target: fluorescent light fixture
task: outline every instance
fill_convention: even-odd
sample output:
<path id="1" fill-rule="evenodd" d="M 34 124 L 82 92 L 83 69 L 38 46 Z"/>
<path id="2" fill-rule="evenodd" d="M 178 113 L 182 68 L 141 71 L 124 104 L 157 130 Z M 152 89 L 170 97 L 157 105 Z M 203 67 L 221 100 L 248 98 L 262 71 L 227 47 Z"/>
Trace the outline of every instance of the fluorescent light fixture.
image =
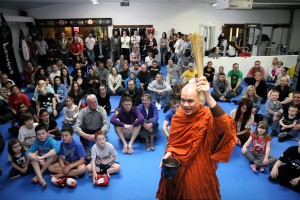
<path id="1" fill-rule="evenodd" d="M 215 7 L 219 4 L 215 3 L 213 4 L 211 4 L 211 6 Z"/>
<path id="2" fill-rule="evenodd" d="M 93 1 L 93 4 L 99 4 L 99 2 L 97 1 Z"/>

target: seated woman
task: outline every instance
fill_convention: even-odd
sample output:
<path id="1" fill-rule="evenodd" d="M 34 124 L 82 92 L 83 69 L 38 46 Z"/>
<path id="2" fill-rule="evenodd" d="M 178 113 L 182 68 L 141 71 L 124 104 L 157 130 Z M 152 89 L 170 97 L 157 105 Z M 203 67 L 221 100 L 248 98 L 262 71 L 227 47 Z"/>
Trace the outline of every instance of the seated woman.
<path id="1" fill-rule="evenodd" d="M 208 62 L 206 67 L 204 67 L 203 74 L 204 72 L 204 76 L 206 76 L 208 82 L 212 85 L 215 72 L 215 70 L 212 66 L 212 62 L 210 61 Z"/>
<path id="2" fill-rule="evenodd" d="M 254 83 L 254 87 L 255 85 L 257 95 L 261 98 L 261 103 L 265 103 L 267 99 L 267 93 L 268 95 L 267 89 L 267 85 L 265 80 L 263 80 L 262 74 L 260 72 L 256 72 L 255 74 L 255 78 L 256 82 Z"/>
<path id="3" fill-rule="evenodd" d="M 67 96 L 68 96 L 68 92 L 66 87 L 65 85 L 61 83 L 61 78 L 58 76 L 57 75 L 54 79 L 54 83 L 53 88 L 55 93 L 54 95 L 56 98 L 57 103 L 56 108 L 58 114 L 60 113 L 65 105 L 65 101 Z"/>
<path id="4" fill-rule="evenodd" d="M 217 47 L 213 47 L 211 50 L 211 53 L 207 56 L 210 58 L 219 58 L 220 57 L 219 52 Z"/>
<path id="5" fill-rule="evenodd" d="M 124 88 L 124 84 L 125 80 L 129 77 L 130 70 L 127 62 L 125 61 L 120 70 L 119 71 L 120 76 L 121 74 L 122 80 L 122 84 Z"/>
<path id="6" fill-rule="evenodd" d="M 81 109 L 82 103 L 82 99 L 84 96 L 84 92 L 81 88 L 77 82 L 78 81 L 73 81 L 69 92 L 68 91 L 68 96 L 72 97 L 74 100 L 74 104 L 79 108 L 77 109 Z"/>
<path id="7" fill-rule="evenodd" d="M 247 141 L 250 135 L 250 132 L 252 128 L 254 121 L 254 116 L 252 113 L 252 102 L 248 99 L 242 99 L 239 103 L 238 107 L 230 112 L 230 115 L 234 120 L 236 124 L 237 141 L 237 145 L 241 146 L 242 145 Z"/>
<path id="8" fill-rule="evenodd" d="M 289 75 L 287 73 L 289 69 L 290 68 L 284 67 L 281 69 L 281 75 L 280 73 L 277 77 L 276 84 L 274 85 L 278 86 L 276 85 L 280 85 L 280 80 L 282 77 L 286 77 L 287 78 L 287 82 L 289 86 L 290 84 L 290 79 L 291 79 Z"/>
<path id="9" fill-rule="evenodd" d="M 86 77 L 88 86 L 87 93 L 88 94 L 93 94 L 97 95 L 99 94 L 99 90 L 98 89 L 100 85 L 100 79 L 98 75 L 97 75 L 92 67 L 91 66 L 88 70 L 88 75 Z"/>
<path id="10" fill-rule="evenodd" d="M 77 69 L 76 71 L 76 75 L 74 76 L 73 81 L 76 81 L 84 92 L 85 90 L 86 92 L 88 83 L 86 78 L 86 76 L 85 78 L 84 73 L 82 69 Z"/>
<path id="11" fill-rule="evenodd" d="M 108 93 L 111 95 L 121 95 L 124 89 L 124 87 L 122 85 L 122 78 L 120 74 L 118 74 L 118 72 L 117 68 L 113 67 L 112 69 L 112 73 L 109 74 L 108 79 Z"/>
<path id="12" fill-rule="evenodd" d="M 276 76 L 275 74 L 278 62 L 278 58 L 276 57 L 274 57 L 272 61 L 272 63 L 270 67 L 269 68 L 269 72 L 267 77 L 267 81 L 270 82 L 271 82 L 275 83 L 276 81 Z"/>
<path id="13" fill-rule="evenodd" d="M 254 120 L 256 123 L 262 120 L 263 116 L 260 114 L 258 114 L 259 111 L 261 107 L 261 99 L 256 93 L 256 91 L 255 86 L 251 85 L 249 85 L 246 90 L 242 97 L 242 99 L 249 99 L 252 103 L 252 113 L 254 116 Z"/>
<path id="14" fill-rule="evenodd" d="M 99 95 L 96 95 L 98 103 L 98 105 L 103 107 L 106 111 L 108 114 L 111 110 L 110 97 L 111 96 L 107 93 L 105 85 L 101 84 L 99 87 Z"/>
<path id="15" fill-rule="evenodd" d="M 71 86 L 73 77 L 70 76 L 69 73 L 68 69 L 64 67 L 61 69 L 61 83 L 65 85 L 68 91 L 69 91 Z"/>

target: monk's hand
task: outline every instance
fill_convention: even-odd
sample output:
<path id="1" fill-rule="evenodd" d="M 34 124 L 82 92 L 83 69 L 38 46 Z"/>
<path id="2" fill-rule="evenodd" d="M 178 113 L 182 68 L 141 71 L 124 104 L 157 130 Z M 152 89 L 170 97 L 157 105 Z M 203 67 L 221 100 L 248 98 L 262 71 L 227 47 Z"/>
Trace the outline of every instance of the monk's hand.
<path id="1" fill-rule="evenodd" d="M 196 78 L 197 88 L 196 87 L 197 92 L 203 92 L 205 97 L 205 101 L 207 104 L 209 108 L 211 108 L 215 107 L 216 103 L 216 102 L 212 97 L 210 93 L 210 85 L 205 76 L 200 76 L 202 77 Z"/>
<path id="2" fill-rule="evenodd" d="M 171 152 L 166 152 L 163 158 L 162 159 L 162 160 L 169 159 L 167 158 L 172 157 Z M 161 160 L 159 168 L 162 168 L 162 162 Z"/>

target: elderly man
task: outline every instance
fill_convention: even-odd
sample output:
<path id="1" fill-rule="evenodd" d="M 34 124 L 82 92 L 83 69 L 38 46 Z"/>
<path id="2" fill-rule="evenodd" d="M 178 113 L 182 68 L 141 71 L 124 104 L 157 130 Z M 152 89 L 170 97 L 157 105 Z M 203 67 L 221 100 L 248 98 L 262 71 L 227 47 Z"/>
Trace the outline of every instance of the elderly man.
<path id="1" fill-rule="evenodd" d="M 86 159 L 90 161 L 91 155 L 90 149 L 89 147 L 89 143 L 90 141 L 94 141 L 94 135 L 93 135 L 96 131 L 100 130 L 105 133 L 109 132 L 110 125 L 107 118 L 107 114 L 103 107 L 99 106 L 97 100 L 96 96 L 93 94 L 91 94 L 87 96 L 86 101 L 88 105 L 86 108 L 82 109 L 78 115 L 76 122 L 74 126 L 74 130 L 80 137 L 80 141 L 81 141 L 83 145 L 87 155 Z"/>
<path id="2" fill-rule="evenodd" d="M 132 101 L 130 97 L 124 97 L 122 101 L 122 107 L 118 108 L 114 114 L 111 118 L 110 122 L 114 125 L 115 130 L 119 138 L 123 144 L 123 147 L 122 152 L 125 154 L 129 153 L 130 154 L 134 153 L 133 147 L 133 143 L 138 135 L 140 131 L 142 125 L 144 121 L 144 117 L 141 113 L 136 107 L 132 106 Z M 127 145 L 126 139 L 131 139 Z"/>
<path id="3" fill-rule="evenodd" d="M 235 124 L 232 118 L 228 116 L 210 95 L 210 86 L 205 77 L 196 78 L 196 83 L 190 83 L 182 89 L 181 98 L 181 106 L 173 117 L 168 142 L 163 159 L 167 159 L 172 157 L 178 160 L 180 164 L 177 172 L 171 181 L 162 173 L 158 190 L 156 194 L 156 198 L 161 199 L 212 199 L 217 200 L 221 198 L 220 193 L 220 188 L 216 172 L 218 162 L 227 162 L 236 143 L 236 137 Z M 208 106 L 204 106 L 197 96 L 201 90 L 204 94 L 205 100 Z"/>

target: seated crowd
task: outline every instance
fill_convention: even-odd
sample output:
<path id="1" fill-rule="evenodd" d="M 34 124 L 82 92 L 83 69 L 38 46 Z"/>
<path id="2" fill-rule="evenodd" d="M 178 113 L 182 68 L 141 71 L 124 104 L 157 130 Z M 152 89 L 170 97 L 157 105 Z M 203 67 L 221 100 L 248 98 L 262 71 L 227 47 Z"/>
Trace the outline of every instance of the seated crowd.
<path id="1" fill-rule="evenodd" d="M 32 182 L 41 184 L 42 188 L 48 186 L 42 175 L 48 169 L 53 176 L 55 184 L 61 184 L 65 177 L 77 177 L 88 171 L 93 180 L 98 179 L 98 173 L 114 174 L 120 171 L 120 165 L 115 161 L 117 153 L 112 144 L 105 140 L 112 124 L 116 133 L 123 145 L 122 154 L 134 154 L 133 143 L 138 138 L 145 143 L 145 151 L 154 151 L 156 135 L 159 127 L 168 138 L 172 117 L 180 106 L 180 94 L 183 87 L 197 78 L 197 71 L 192 56 L 188 37 L 180 32 L 171 35 L 169 40 L 164 32 L 158 43 L 150 32 L 143 46 L 140 42 L 136 32 L 130 38 L 124 30 L 121 37 L 115 32 L 110 41 L 106 34 L 95 39 L 91 32 L 84 41 L 76 34 L 68 44 L 63 32 L 57 41 L 59 56 L 55 63 L 47 64 L 47 60 L 41 54 L 35 62 L 27 61 L 24 73 L 27 90 L 33 93 L 32 99 L 22 92 L 6 74 L 1 74 L 0 123 L 12 122 L 9 131 L 14 139 L 10 140 L 8 149 L 12 168 L 9 173 L 11 180 L 35 172 Z M 271 70 L 267 76 L 260 62 L 256 61 L 244 78 L 238 63 L 233 63 L 230 71 L 226 73 L 223 66 L 219 66 L 219 72 L 215 70 L 210 60 L 204 68 L 204 75 L 212 88 L 211 96 L 217 101 L 238 104 L 237 108 L 228 113 L 236 123 L 236 136 L 237 145 L 242 146 L 242 154 L 251 162 L 251 168 L 254 172 L 263 171 L 266 166 L 274 164 L 269 180 L 279 182 L 288 187 L 300 191 L 300 177 L 292 177 L 290 185 L 281 173 L 287 173 L 290 158 L 300 153 L 300 149 L 290 148 L 278 160 L 270 155 L 270 140 L 277 135 L 280 142 L 297 137 L 300 130 L 300 91 L 292 91 L 289 83 L 290 79 L 282 62 L 274 59 L 271 66 Z M 109 98 L 114 95 L 122 96 L 117 108 L 112 108 Z M 161 128 L 158 123 L 160 109 L 166 114 Z M 161 66 L 155 59 L 159 43 L 161 54 Z M 64 119 L 62 126 L 55 121 L 62 111 Z M 73 133 L 79 134 L 80 142 L 73 140 Z M 265 102 L 266 108 L 262 115 L 258 112 Z M 140 54 L 141 51 L 146 51 L 148 56 L 143 59 Z M 166 78 L 161 71 L 162 67 L 166 67 Z M 243 95 L 243 82 L 248 85 Z M 55 141 L 62 140 L 60 147 Z M 87 58 L 83 57 L 85 46 Z M 109 122 L 108 115 L 114 111 Z M 95 143 L 92 148 L 88 145 L 91 142 Z M 109 59 L 111 49 L 113 58 Z M 71 56 L 73 63 L 68 63 Z M 254 125 L 258 128 L 252 131 Z"/>

